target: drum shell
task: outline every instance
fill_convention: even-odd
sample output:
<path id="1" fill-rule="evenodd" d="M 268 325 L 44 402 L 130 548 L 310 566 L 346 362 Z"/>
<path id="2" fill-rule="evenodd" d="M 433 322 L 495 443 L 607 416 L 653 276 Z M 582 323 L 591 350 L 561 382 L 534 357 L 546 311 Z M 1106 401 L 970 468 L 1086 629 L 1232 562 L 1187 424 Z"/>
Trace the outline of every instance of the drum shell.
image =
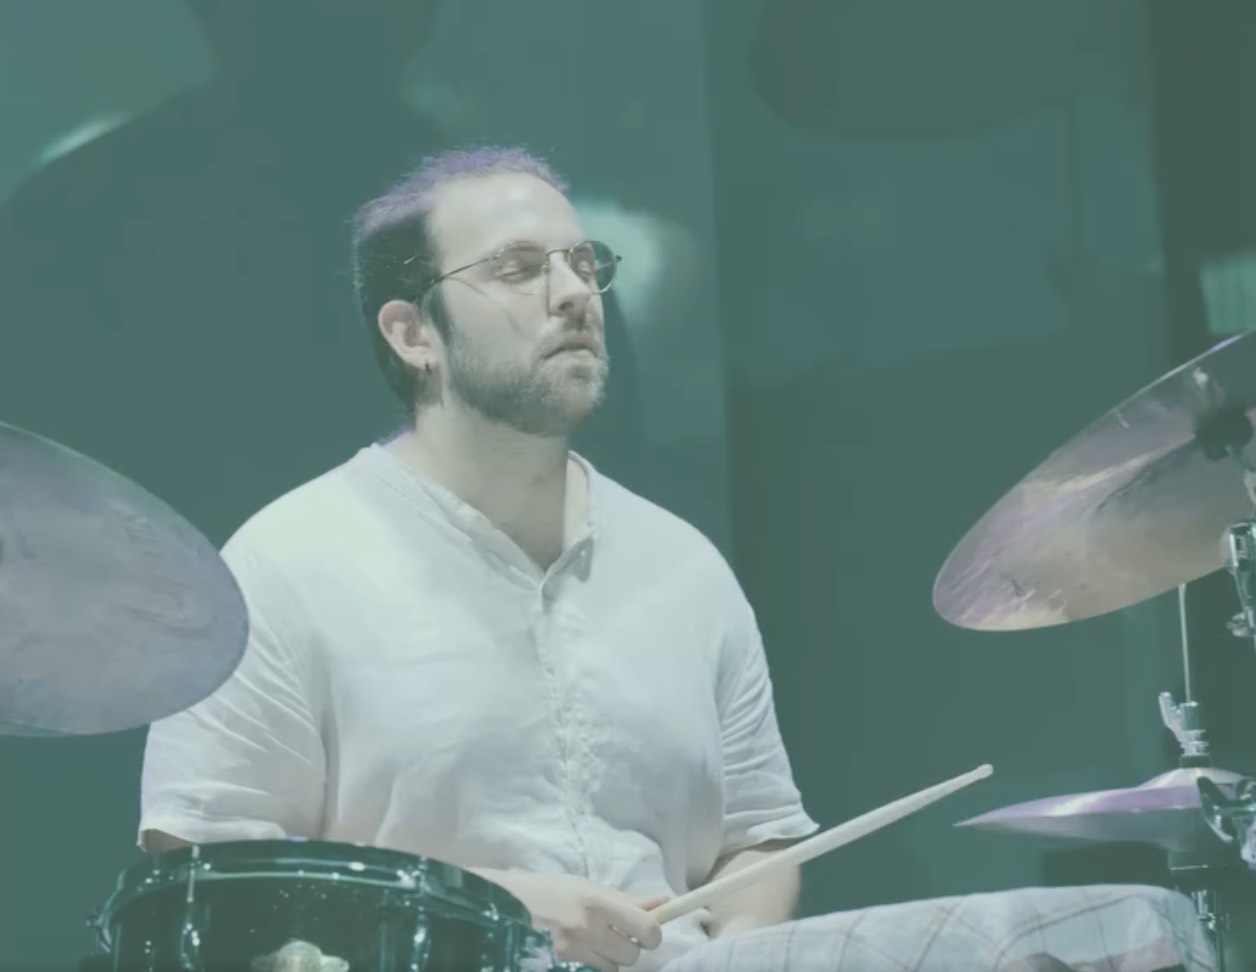
<path id="1" fill-rule="evenodd" d="M 155 855 L 125 871 L 96 923 L 112 972 L 344 972 L 388 972 L 512 972 L 519 968 L 543 972 L 556 968 L 547 936 L 533 929 L 524 905 L 499 886 L 443 862 L 371 847 L 312 841 L 249 841 L 206 845 Z"/>

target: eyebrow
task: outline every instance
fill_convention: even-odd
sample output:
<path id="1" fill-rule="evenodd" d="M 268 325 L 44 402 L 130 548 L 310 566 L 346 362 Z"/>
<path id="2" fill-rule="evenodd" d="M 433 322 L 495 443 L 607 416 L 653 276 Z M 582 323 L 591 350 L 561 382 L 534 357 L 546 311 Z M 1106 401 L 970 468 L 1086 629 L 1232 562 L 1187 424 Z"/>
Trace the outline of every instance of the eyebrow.
<path id="1" fill-rule="evenodd" d="M 509 250 L 519 248 L 524 248 L 540 250 L 545 249 L 542 244 L 533 240 L 513 239 L 494 247 L 489 251 L 490 255 L 496 255 Z"/>
<path id="2" fill-rule="evenodd" d="M 504 252 L 514 247 L 534 247 L 538 249 L 542 248 L 540 244 L 534 241 L 522 240 L 511 240 L 488 249 L 485 254 L 477 259 L 470 259 L 459 261 L 448 261 L 458 269 L 449 272 L 456 272 L 461 269 L 468 269 L 487 262 Z"/>
<path id="3" fill-rule="evenodd" d="M 588 237 L 582 237 L 567 246 L 549 248 L 536 240 L 512 239 L 490 249 L 486 255 L 478 260 L 472 261 L 465 264 L 458 264 L 459 269 L 468 268 L 487 261 L 513 248 L 531 248 L 537 250 L 553 251 L 566 250 L 588 241 Z"/>
<path id="4" fill-rule="evenodd" d="M 550 247 L 538 241 L 534 240 L 515 239 L 506 242 L 490 250 L 491 253 L 495 254 L 514 247 L 530 247 L 543 250 L 565 250 L 588 241 L 583 237 L 563 246 L 558 246 Z"/>

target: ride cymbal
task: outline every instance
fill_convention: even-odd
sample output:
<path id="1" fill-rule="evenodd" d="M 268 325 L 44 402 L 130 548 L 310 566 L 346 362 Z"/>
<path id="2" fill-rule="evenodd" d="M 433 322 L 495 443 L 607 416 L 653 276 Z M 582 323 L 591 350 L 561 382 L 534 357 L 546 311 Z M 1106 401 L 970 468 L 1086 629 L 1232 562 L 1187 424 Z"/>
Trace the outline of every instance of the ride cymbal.
<path id="1" fill-rule="evenodd" d="M 0 735 L 62 735 L 104 733 L 138 726 L 185 709 L 208 695 L 232 673 L 244 652 L 248 626 L 243 598 L 226 566 L 210 543 L 168 506 L 128 480 L 92 460 L 31 433 L 0 423 Z"/>
<path id="2" fill-rule="evenodd" d="M 943 565 L 934 585 L 933 604 L 943 618 L 961 627 L 989 630 L 1013 630 L 1050 626 L 1096 616 L 1146 600 L 1223 567 L 1226 527 L 1254 515 L 1242 466 L 1256 454 L 1250 443 L 1256 408 L 1256 333 L 1230 339 L 1173 371 L 1122 403 L 1051 455 L 1003 497 L 967 532 Z"/>

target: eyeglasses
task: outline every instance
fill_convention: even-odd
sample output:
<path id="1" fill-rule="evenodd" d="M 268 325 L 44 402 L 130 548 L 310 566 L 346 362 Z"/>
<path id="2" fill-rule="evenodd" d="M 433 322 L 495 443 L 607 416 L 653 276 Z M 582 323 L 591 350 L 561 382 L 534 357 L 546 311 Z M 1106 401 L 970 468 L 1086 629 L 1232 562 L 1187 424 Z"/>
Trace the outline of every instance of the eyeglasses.
<path id="1" fill-rule="evenodd" d="M 556 253 L 563 254 L 568 266 L 594 293 L 606 293 L 613 284 L 621 257 L 613 252 L 608 245 L 597 241 L 583 241 L 568 248 L 546 249 L 538 244 L 524 243 L 511 244 L 490 255 L 447 272 L 432 282 L 422 296 L 448 278 L 472 268 L 484 265 L 493 279 L 498 280 L 523 294 L 537 294 L 545 286 L 551 266 L 551 256 Z"/>

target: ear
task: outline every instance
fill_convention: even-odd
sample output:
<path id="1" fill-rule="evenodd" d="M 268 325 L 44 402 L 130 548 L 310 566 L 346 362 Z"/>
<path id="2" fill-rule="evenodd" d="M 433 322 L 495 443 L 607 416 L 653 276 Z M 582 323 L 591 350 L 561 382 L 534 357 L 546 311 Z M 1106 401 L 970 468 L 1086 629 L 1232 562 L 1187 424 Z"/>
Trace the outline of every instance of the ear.
<path id="1" fill-rule="evenodd" d="M 437 349 L 434 343 L 439 339 L 434 325 L 414 304 L 399 300 L 391 300 L 383 305 L 378 313 L 377 324 L 382 335 L 403 362 L 417 371 L 431 370 L 437 363 Z"/>

